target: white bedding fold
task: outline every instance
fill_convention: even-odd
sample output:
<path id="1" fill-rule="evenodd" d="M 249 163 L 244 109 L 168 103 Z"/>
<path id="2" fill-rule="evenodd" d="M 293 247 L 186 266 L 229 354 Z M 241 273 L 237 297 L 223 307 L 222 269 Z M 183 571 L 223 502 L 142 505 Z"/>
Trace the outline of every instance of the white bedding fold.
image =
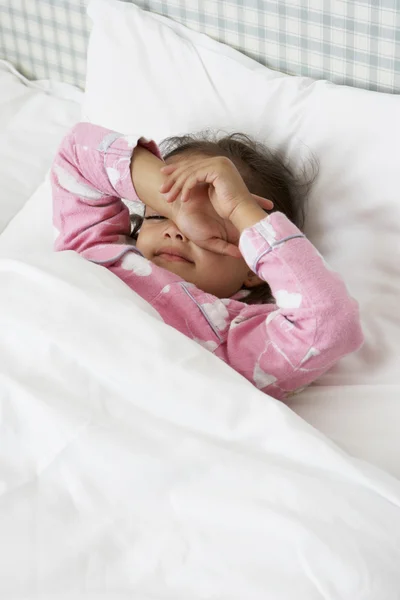
<path id="1" fill-rule="evenodd" d="M 79 594 L 113 600 L 125 592 L 138 599 L 219 598 L 262 600 L 377 599 L 396 600 L 400 586 L 400 483 L 376 469 L 345 454 L 279 402 L 264 395 L 212 354 L 161 322 L 153 310 L 107 270 L 87 262 L 72 253 L 0 259 L 0 386 L 1 408 L 0 435 L 0 595 L 27 598 L 79 598 Z"/>

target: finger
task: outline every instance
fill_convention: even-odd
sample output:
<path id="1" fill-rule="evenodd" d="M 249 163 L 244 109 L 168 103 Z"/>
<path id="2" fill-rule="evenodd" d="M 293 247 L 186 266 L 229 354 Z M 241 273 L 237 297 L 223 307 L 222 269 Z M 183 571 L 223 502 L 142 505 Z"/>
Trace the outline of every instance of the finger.
<path id="1" fill-rule="evenodd" d="M 195 159 L 181 159 L 174 163 L 162 166 L 160 170 L 163 174 L 168 176 L 175 172 L 175 173 L 179 170 L 183 170 L 188 168 L 188 166 L 194 167 L 196 165 L 200 162 L 204 162 L 204 159 Z"/>
<path id="2" fill-rule="evenodd" d="M 270 200 L 255 194 L 252 194 L 253 197 L 261 207 L 267 209 L 265 210 L 270 210 L 274 207 L 274 203 Z"/>
<path id="3" fill-rule="evenodd" d="M 173 163 L 166 165 L 162 166 L 160 170 L 164 173 L 170 173 L 177 168 L 178 168 L 179 164 L 178 161 L 177 163 Z"/>
<path id="4" fill-rule="evenodd" d="M 204 182 L 207 176 L 206 172 L 197 171 L 188 176 L 182 187 L 181 196 L 181 202 L 187 202 L 190 196 L 190 192 L 194 187 L 200 183 Z"/>
<path id="5" fill-rule="evenodd" d="M 182 169 L 176 169 L 175 171 L 165 178 L 165 179 L 159 190 L 160 192 L 165 194 L 169 192 L 173 186 L 181 177 L 182 173 Z"/>
<path id="6" fill-rule="evenodd" d="M 271 200 L 265 199 L 261 199 L 259 202 L 259 206 L 265 210 L 271 210 L 274 208 L 274 204 Z"/>
<path id="7" fill-rule="evenodd" d="M 175 181 L 175 177 L 173 176 L 166 178 L 163 183 L 159 189 L 160 192 L 166 194 L 164 193 L 168 193 L 172 187 Z"/>
<path id="8" fill-rule="evenodd" d="M 167 203 L 171 203 L 175 201 L 181 193 L 181 191 L 185 181 L 185 177 L 181 175 L 178 179 L 172 182 L 172 186 L 170 187 L 169 191 L 165 193 L 165 196 Z"/>
<path id="9" fill-rule="evenodd" d="M 206 250 L 216 253 L 216 254 L 230 256 L 234 258 L 241 258 L 242 256 L 238 247 L 225 241 L 220 238 L 210 238 L 203 242 L 196 242 L 196 244 Z"/>
<path id="10" fill-rule="evenodd" d="M 174 185 L 182 182 L 182 185 L 188 175 L 191 171 L 187 166 L 183 166 L 181 165 L 175 169 L 175 171 L 168 176 L 166 178 L 159 190 L 159 191 L 167 196 L 171 192 Z M 167 202 L 174 201 L 167 198 Z"/>
<path id="11" fill-rule="evenodd" d="M 164 165 L 160 168 L 164 172 L 171 172 L 175 169 L 183 166 L 192 165 L 196 165 L 200 163 L 210 162 L 208 161 L 210 160 L 198 157 L 189 157 L 185 158 L 181 155 L 176 161 L 168 164 L 164 163 Z"/>
<path id="12" fill-rule="evenodd" d="M 198 184 L 206 180 L 208 171 L 207 169 L 199 169 L 193 172 L 193 168 L 189 167 L 179 174 L 177 179 L 169 192 L 166 194 L 167 202 L 173 202 L 180 193 L 181 195 L 181 201 L 183 202 L 187 201 L 190 190 Z"/>
<path id="13" fill-rule="evenodd" d="M 274 203 L 271 200 L 267 199 L 255 194 L 251 194 L 252 196 L 262 208 L 266 210 L 270 210 L 274 207 Z"/>
<path id="14" fill-rule="evenodd" d="M 160 192 L 163 193 L 168 192 L 171 187 L 179 174 L 177 169 L 182 168 L 177 164 L 172 164 L 174 165 L 169 165 L 161 168 L 160 170 L 165 177 L 163 182 L 159 189 Z"/>

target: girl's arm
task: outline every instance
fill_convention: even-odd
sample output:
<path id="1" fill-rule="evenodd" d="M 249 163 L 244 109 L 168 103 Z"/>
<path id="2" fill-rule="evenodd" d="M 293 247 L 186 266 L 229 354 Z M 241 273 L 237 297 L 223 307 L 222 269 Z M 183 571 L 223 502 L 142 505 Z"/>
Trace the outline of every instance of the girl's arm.
<path id="1" fill-rule="evenodd" d="M 122 251 L 120 243 L 130 243 L 132 252 L 132 240 L 124 238 L 130 234 L 129 212 L 121 198 L 132 201 L 139 200 L 167 218 L 174 218 L 173 208 L 159 191 L 166 178 L 160 169 L 165 165 L 155 142 L 138 136 L 121 134 L 90 123 L 78 123 L 64 138 L 59 148 L 52 167 L 51 178 L 53 190 L 53 219 L 58 235 L 55 245 L 56 250 L 74 250 L 92 261 L 107 264 Z M 206 249 L 213 250 L 217 244 L 219 252 L 230 254 L 236 247 L 224 240 L 215 240 L 215 226 L 215 214 L 211 209 L 208 236 L 204 231 L 204 213 L 201 226 L 202 238 L 197 243 Z M 196 230 L 195 221 L 191 229 Z"/>
<path id="2" fill-rule="evenodd" d="M 247 369 L 246 375 L 261 389 L 278 398 L 284 398 L 289 393 L 310 383 L 331 367 L 334 363 L 347 354 L 358 349 L 363 341 L 357 302 L 348 294 L 346 287 L 339 275 L 330 270 L 319 253 L 294 224 L 289 221 L 284 214 L 276 212 L 266 217 L 258 207 L 249 204 L 247 211 L 245 206 L 232 217 L 234 224 L 241 232 L 239 247 L 248 265 L 258 276 L 269 283 L 277 305 L 260 305 L 246 306 L 231 323 L 224 352 L 230 357 L 229 363 L 236 369 L 243 372 L 243 366 Z"/>
<path id="3" fill-rule="evenodd" d="M 218 300 L 196 292 L 196 299 L 214 334 L 204 344 L 260 388 L 278 398 L 282 398 L 314 380 L 343 356 L 359 347 L 363 341 L 357 303 L 350 297 L 342 280 L 328 268 L 321 256 L 295 225 L 290 222 L 283 213 L 276 212 L 267 217 L 250 193 L 236 166 L 225 157 L 211 157 L 203 158 L 189 157 L 161 170 L 168 176 L 162 190 L 167 193 L 167 202 L 174 203 L 179 195 L 181 204 L 190 201 L 190 191 L 200 183 L 209 183 L 208 196 L 220 218 L 229 219 L 240 233 L 239 248 L 251 270 L 270 285 L 277 304 L 245 305 L 232 299 Z"/>
<path id="4" fill-rule="evenodd" d="M 129 236 L 131 227 L 128 209 L 120 198 L 135 201 L 143 199 L 156 210 L 162 209 L 164 215 L 167 209 L 163 198 L 161 207 L 157 203 L 161 196 L 153 189 L 162 178 L 159 167 L 163 165 L 157 145 L 138 136 L 124 136 L 118 133 L 90 123 L 78 123 L 64 138 L 59 148 L 51 169 L 51 178 L 53 202 L 53 221 L 57 236 L 55 246 L 56 251 L 73 250 L 92 262 L 106 266 L 136 292 L 151 304 L 164 287 L 181 280 L 176 275 L 149 263 L 136 248 Z M 133 184 L 131 170 L 134 170 L 134 182 L 140 190 L 140 198 Z M 158 277 L 147 277 L 156 272 Z"/>
<path id="5" fill-rule="evenodd" d="M 120 198 L 135 201 L 140 199 L 156 210 L 163 209 L 163 215 L 168 208 L 158 189 L 163 179 L 160 169 L 164 165 L 156 143 L 137 136 L 124 136 L 118 133 L 90 123 L 78 123 L 63 139 L 53 163 L 51 174 L 51 180 L 53 191 L 53 221 L 58 234 L 55 244 L 56 250 L 73 250 L 92 260 L 101 259 L 111 259 L 122 247 L 116 248 L 116 244 L 122 244 L 130 233 L 129 211 Z"/>

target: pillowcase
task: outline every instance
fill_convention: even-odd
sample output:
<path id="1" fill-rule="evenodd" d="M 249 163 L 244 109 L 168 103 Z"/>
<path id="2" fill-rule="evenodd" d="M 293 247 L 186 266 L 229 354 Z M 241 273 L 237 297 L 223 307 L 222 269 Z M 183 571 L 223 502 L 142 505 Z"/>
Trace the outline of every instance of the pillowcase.
<path id="1" fill-rule="evenodd" d="M 29 81 L 14 69 L 10 63 L 0 59 L 0 232 L 21 208 L 41 182 L 51 163 L 56 150 L 62 138 L 69 128 L 79 120 L 83 93 L 78 89 L 68 85 L 45 80 L 33 82 Z"/>
<path id="2" fill-rule="evenodd" d="M 358 353 L 347 358 L 319 380 L 315 385 L 399 383 L 400 375 L 397 367 L 400 353 L 400 332 L 397 301 L 400 296 L 400 206 L 397 180 L 400 131 L 400 100 L 398 96 L 362 90 L 275 72 L 230 48 L 164 17 L 143 11 L 133 4 L 106 0 L 91 0 L 87 11 L 93 22 L 88 51 L 87 76 L 83 112 L 85 119 L 125 133 L 138 132 L 159 142 L 165 137 L 210 128 L 228 131 L 242 131 L 281 151 L 292 164 L 304 165 L 313 154 L 318 158 L 320 167 L 307 204 L 305 232 L 335 270 L 340 271 L 352 294 L 359 300 L 367 343 Z"/>

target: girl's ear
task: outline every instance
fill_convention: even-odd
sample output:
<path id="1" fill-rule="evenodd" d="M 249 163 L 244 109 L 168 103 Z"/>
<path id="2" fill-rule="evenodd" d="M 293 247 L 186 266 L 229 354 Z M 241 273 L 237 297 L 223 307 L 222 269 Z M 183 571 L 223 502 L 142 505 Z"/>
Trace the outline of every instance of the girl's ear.
<path id="1" fill-rule="evenodd" d="M 251 288 L 256 287 L 261 284 L 266 283 L 261 279 L 253 272 L 249 270 L 247 273 L 246 279 L 244 280 L 243 285 L 247 288 Z"/>

